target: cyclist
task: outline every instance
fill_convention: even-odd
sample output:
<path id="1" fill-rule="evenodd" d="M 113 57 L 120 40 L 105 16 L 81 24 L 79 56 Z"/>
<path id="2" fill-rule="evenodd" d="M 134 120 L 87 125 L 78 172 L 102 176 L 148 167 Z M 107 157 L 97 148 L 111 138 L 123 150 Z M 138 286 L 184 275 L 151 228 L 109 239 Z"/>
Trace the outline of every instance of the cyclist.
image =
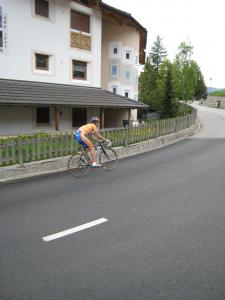
<path id="1" fill-rule="evenodd" d="M 91 122 L 92 123 L 89 123 L 80 127 L 76 132 L 75 137 L 76 141 L 81 144 L 84 148 L 87 148 L 88 152 L 90 152 L 92 164 L 92 167 L 99 167 L 102 165 L 98 163 L 96 161 L 96 156 L 95 149 L 93 144 L 87 137 L 87 135 L 89 135 L 93 138 L 98 141 L 103 141 L 101 140 L 107 141 L 109 141 L 102 136 L 102 134 L 101 136 L 98 129 L 100 126 L 100 119 L 97 117 L 92 117 Z"/>

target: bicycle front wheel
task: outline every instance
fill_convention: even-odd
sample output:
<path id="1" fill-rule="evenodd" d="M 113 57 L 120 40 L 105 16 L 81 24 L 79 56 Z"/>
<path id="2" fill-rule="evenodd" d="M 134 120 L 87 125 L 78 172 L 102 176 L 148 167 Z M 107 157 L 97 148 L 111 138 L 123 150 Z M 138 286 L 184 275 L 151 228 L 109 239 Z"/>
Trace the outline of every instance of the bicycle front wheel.
<path id="1" fill-rule="evenodd" d="M 69 171 L 71 175 L 77 178 L 79 178 L 83 177 L 87 175 L 90 167 L 89 167 L 88 163 L 82 161 L 80 157 L 76 155 L 74 155 L 70 157 L 67 164 L 68 171 Z"/>
<path id="2" fill-rule="evenodd" d="M 113 169 L 117 166 L 118 162 L 118 158 L 116 153 L 113 149 L 109 148 L 108 149 L 106 148 L 101 152 L 99 157 L 99 161 L 102 165 L 103 168 L 108 171 Z"/>

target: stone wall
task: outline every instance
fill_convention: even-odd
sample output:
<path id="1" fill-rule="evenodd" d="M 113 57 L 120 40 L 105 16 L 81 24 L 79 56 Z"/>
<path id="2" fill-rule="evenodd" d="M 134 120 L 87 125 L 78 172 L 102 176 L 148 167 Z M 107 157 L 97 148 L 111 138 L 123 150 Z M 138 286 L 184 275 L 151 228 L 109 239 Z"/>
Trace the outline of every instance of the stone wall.
<path id="1" fill-rule="evenodd" d="M 0 168 L 0 184 L 7 183 L 39 176 L 43 176 L 47 174 L 50 174 L 67 171 L 67 164 L 69 156 L 66 157 L 58 158 L 51 159 L 28 163 L 21 165 L 16 165 L 5 167 Z M 115 149 L 118 155 L 119 159 L 135 155 L 157 149 L 175 142 L 186 138 L 194 134 L 199 130 L 200 126 L 198 121 L 189 128 L 178 131 L 180 132 L 170 134 L 153 139 L 126 146 L 116 147 Z"/>
<path id="2" fill-rule="evenodd" d="M 204 106 L 216 108 L 220 108 L 225 109 L 225 97 L 209 96 L 208 96 L 206 100 L 201 100 L 199 103 L 199 104 Z"/>

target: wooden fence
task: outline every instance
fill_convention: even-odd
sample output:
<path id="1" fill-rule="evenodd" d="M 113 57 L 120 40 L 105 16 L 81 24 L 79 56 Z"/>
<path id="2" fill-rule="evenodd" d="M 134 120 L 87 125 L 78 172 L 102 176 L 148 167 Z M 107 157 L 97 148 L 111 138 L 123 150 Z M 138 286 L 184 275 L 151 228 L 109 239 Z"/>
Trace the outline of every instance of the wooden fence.
<path id="1" fill-rule="evenodd" d="M 50 134 L 42 133 L 31 135 L 21 135 L 14 137 L 0 137 L 0 166 L 6 166 L 16 164 L 22 164 L 28 162 L 64 156 L 76 153 L 78 153 L 78 145 L 74 139 L 74 132 L 70 131 L 65 133 L 61 132 L 54 132 Z M 177 132 L 193 125 L 196 121 L 197 111 L 193 110 L 191 114 L 184 116 L 171 119 L 157 120 L 153 120 L 146 124 L 140 125 L 135 127 L 117 128 L 103 129 L 102 133 L 106 138 L 111 140 L 114 146 L 125 146 L 131 144 Z"/>

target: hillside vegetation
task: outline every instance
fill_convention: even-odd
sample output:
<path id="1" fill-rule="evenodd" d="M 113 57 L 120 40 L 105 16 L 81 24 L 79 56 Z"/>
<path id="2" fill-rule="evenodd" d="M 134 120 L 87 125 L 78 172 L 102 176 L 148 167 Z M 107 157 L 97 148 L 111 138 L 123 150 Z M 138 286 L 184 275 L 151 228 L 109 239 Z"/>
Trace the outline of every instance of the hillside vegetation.
<path id="1" fill-rule="evenodd" d="M 211 96 L 225 97 L 225 90 L 220 90 L 222 91 L 216 91 L 209 94 Z"/>

